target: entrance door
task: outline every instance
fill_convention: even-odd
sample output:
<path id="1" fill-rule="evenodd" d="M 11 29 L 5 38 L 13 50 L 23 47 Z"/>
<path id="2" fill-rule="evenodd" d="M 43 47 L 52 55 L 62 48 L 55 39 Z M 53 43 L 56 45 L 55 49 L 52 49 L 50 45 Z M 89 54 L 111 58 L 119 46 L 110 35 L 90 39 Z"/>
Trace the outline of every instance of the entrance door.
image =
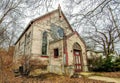
<path id="1" fill-rule="evenodd" d="M 82 70 L 81 65 L 80 50 L 74 50 L 74 60 L 75 68 L 75 72 L 80 72 Z"/>

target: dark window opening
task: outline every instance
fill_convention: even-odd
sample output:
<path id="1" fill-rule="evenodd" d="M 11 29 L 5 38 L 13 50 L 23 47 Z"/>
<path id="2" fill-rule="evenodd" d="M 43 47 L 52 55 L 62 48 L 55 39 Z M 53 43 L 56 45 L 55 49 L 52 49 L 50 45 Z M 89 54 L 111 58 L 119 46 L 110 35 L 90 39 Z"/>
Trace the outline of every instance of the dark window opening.
<path id="1" fill-rule="evenodd" d="M 58 58 L 59 54 L 59 49 L 57 48 L 55 49 L 54 50 L 54 58 Z"/>
<path id="2" fill-rule="evenodd" d="M 23 66 L 20 66 L 19 69 L 20 74 L 23 75 Z"/>
<path id="3" fill-rule="evenodd" d="M 46 30 L 43 34 L 42 41 L 42 55 L 47 55 L 47 34 Z"/>

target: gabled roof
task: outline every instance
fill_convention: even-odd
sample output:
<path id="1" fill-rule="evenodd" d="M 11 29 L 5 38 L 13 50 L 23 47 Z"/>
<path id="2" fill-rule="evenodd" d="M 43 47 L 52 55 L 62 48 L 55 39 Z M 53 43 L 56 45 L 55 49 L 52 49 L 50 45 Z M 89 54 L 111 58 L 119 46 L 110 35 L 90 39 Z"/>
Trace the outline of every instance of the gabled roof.
<path id="1" fill-rule="evenodd" d="M 84 41 L 82 37 L 81 39 L 81 36 L 77 33 L 79 32 L 75 31 L 73 32 L 67 36 L 67 39 L 71 37 L 75 34 L 76 34 L 83 43 L 85 46 L 86 47 L 85 41 Z"/>
<path id="2" fill-rule="evenodd" d="M 36 18 L 29 22 L 29 23 L 25 29 L 19 37 L 17 41 L 16 41 L 14 45 L 16 45 L 20 39 L 21 39 L 24 34 L 30 27 L 35 21 L 40 19 L 44 18 L 44 17 L 54 13 L 55 12 L 61 12 L 62 15 L 66 21 L 71 31 L 73 32 L 73 30 L 67 19 L 62 11 L 63 10 L 60 10 L 59 6 L 58 9 L 52 11 L 42 16 Z"/>

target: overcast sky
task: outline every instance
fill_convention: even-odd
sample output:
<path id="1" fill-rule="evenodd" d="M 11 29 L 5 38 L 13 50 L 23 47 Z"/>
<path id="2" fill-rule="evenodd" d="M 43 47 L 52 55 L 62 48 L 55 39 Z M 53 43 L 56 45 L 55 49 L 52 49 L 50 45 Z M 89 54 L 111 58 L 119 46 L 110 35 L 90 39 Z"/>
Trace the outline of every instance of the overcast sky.
<path id="1" fill-rule="evenodd" d="M 58 8 L 59 3 L 61 7 L 61 8 L 65 15 L 65 13 L 70 13 L 64 9 L 66 9 L 65 6 L 65 5 L 69 4 L 64 1 L 66 0 L 53 0 L 53 4 L 52 7 L 54 8 L 49 8 L 49 11 L 47 12 L 49 12 Z M 35 16 L 33 17 L 24 18 L 23 20 L 25 20 L 25 25 L 26 25 L 32 20 L 38 17 L 47 13 L 45 8 L 44 10 L 40 11 L 42 12 L 38 14 L 35 12 L 34 11 Z M 85 7 L 87 6 L 85 5 L 89 4 L 85 2 L 88 0 L 84 1 L 81 5 L 75 5 L 73 9 L 73 12 L 71 13 L 78 13 L 78 12 L 81 8 L 82 6 L 82 8 Z M 79 29 L 77 30 L 80 34 L 84 27 L 85 28 L 87 29 L 88 27 L 90 31 L 91 26 L 84 26 L 83 24 L 79 24 L 78 28 L 79 26 Z M 75 21 L 76 17 L 74 17 L 70 20 L 67 20 L 71 23 L 70 24 Z M 29 15 L 30 15 L 34 12 L 31 13 L 32 12 L 28 10 L 27 13 Z M 101 22 L 97 23 L 100 24 L 102 26 L 101 24 L 104 24 Z M 77 19 L 79 19 L 78 16 Z M 93 8 L 95 5 L 94 3 L 94 5 Z M 73 25 L 72 27 L 74 28 Z M 96 5 L 97 5 L 97 4 L 96 3 Z M 84 5 L 85 6 L 83 6 L 83 5 Z M 38 10 L 39 10 L 39 9 L 38 8 Z M 88 11 L 88 10 L 87 9 L 87 11 Z M 66 15 L 66 17 L 67 17 L 67 16 Z M 101 19 L 101 21 L 102 21 L 102 20 Z M 99 27 L 100 27 L 100 26 L 99 25 Z"/>

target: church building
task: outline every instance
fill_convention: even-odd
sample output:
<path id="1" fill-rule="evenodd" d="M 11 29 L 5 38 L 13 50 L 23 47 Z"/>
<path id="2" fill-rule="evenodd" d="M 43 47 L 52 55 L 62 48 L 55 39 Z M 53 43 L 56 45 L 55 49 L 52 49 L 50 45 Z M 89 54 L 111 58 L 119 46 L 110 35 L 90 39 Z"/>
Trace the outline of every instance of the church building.
<path id="1" fill-rule="evenodd" d="M 15 44 L 14 61 L 14 62 L 18 62 L 21 57 L 26 56 L 30 56 L 29 61 L 32 60 L 40 60 L 43 64 L 47 62 L 46 67 L 47 65 L 47 71 L 50 72 L 54 73 L 61 74 L 67 73 L 68 74 L 72 72 L 77 72 L 88 71 L 87 63 L 87 59 L 86 46 L 83 40 L 80 36 L 77 31 L 74 31 L 69 23 L 69 22 L 62 11 L 60 7 L 58 7 L 58 9 L 52 11 L 31 21 L 25 29 L 18 39 Z M 21 65 L 16 65 L 19 66 Z"/>

